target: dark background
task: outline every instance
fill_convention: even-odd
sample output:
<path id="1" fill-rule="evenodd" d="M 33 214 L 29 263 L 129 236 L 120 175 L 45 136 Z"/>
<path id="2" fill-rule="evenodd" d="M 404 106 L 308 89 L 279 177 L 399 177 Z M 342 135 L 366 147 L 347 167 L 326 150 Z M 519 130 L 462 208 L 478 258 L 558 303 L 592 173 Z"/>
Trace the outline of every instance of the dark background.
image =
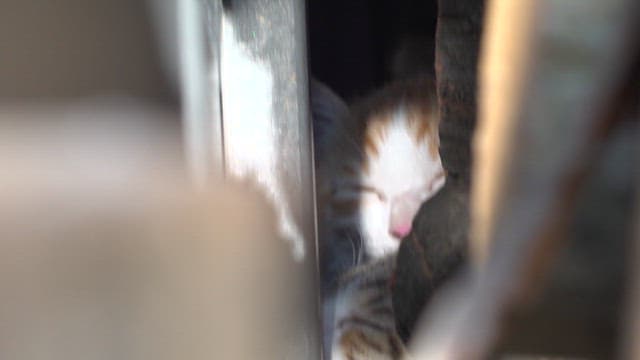
<path id="1" fill-rule="evenodd" d="M 344 98 L 349 100 L 362 95 L 390 80 L 391 57 L 398 47 L 402 39 L 409 37 L 433 39 L 435 34 L 435 26 L 437 13 L 435 0 L 400 0 L 396 1 L 344 0 L 307 0 L 308 19 L 309 60 L 311 74 L 328 85 Z"/>

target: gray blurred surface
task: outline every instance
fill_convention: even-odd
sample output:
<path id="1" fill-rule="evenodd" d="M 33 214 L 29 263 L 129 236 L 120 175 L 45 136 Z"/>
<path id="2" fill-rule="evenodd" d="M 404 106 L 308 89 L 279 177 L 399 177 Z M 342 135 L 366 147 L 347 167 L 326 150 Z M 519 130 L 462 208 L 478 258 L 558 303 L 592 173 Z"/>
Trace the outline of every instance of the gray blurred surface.
<path id="1" fill-rule="evenodd" d="M 161 69 L 154 36 L 149 21 L 145 2 L 141 0 L 61 0 L 57 1 L 39 0 L 5 0 L 0 3 L 0 99 L 28 99 L 61 98 L 113 94 L 146 98 L 163 101 L 172 101 L 172 95 Z"/>

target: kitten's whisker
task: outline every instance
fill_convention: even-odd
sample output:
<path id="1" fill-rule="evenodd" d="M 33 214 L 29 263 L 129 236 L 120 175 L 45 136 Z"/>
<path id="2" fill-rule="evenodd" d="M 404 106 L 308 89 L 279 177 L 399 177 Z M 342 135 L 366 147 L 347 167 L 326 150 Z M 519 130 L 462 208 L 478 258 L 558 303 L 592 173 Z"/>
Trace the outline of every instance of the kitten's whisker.
<path id="1" fill-rule="evenodd" d="M 358 255 L 355 243 L 353 240 L 353 239 L 349 233 L 348 238 L 352 248 L 352 266 L 356 266 L 357 265 Z"/>
<path id="2" fill-rule="evenodd" d="M 357 252 L 357 264 L 361 264 L 362 263 L 363 249 L 364 244 L 363 243 L 363 238 L 361 234 L 359 232 L 358 234 L 358 238 L 359 244 Z"/>

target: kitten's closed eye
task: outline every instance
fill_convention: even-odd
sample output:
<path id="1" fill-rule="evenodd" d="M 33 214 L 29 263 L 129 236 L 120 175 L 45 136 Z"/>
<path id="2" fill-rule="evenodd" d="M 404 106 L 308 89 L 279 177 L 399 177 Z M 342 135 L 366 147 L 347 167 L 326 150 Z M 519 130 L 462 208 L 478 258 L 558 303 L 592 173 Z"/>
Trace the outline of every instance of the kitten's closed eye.
<path id="1" fill-rule="evenodd" d="M 385 202 L 388 200 L 386 195 L 380 190 L 370 185 L 355 185 L 354 189 L 360 192 L 368 193 L 376 195 L 380 201 Z"/>
<path id="2" fill-rule="evenodd" d="M 358 198 L 364 194 L 368 194 L 375 195 L 379 201 L 383 202 L 387 202 L 388 198 L 383 191 L 371 185 L 353 183 L 355 184 L 346 184 L 341 187 L 337 187 L 333 189 L 331 196 L 334 198 L 343 199 L 354 198 Z"/>

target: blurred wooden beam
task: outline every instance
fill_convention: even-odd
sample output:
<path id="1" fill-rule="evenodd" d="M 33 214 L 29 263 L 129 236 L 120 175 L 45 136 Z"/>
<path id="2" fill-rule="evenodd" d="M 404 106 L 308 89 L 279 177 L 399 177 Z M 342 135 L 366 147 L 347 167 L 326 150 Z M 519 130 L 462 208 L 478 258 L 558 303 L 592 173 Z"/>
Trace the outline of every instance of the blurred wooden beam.
<path id="1" fill-rule="evenodd" d="M 611 121 L 610 108 L 624 83 L 637 47 L 633 28 L 638 22 L 638 4 L 632 0 L 564 2 L 560 1 L 525 1 L 495 0 L 489 4 L 481 70 L 480 121 L 476 139 L 472 189 L 472 218 L 471 247 L 475 269 L 453 290 L 447 290 L 428 315 L 424 341 L 418 347 L 421 355 L 449 359 L 479 359 L 488 356 L 500 335 L 507 330 L 505 321 L 513 311 L 525 305 L 536 295 L 565 241 L 569 218 L 575 208 L 577 191 L 584 182 L 591 163 L 600 150 L 600 140 L 607 135 Z"/>

